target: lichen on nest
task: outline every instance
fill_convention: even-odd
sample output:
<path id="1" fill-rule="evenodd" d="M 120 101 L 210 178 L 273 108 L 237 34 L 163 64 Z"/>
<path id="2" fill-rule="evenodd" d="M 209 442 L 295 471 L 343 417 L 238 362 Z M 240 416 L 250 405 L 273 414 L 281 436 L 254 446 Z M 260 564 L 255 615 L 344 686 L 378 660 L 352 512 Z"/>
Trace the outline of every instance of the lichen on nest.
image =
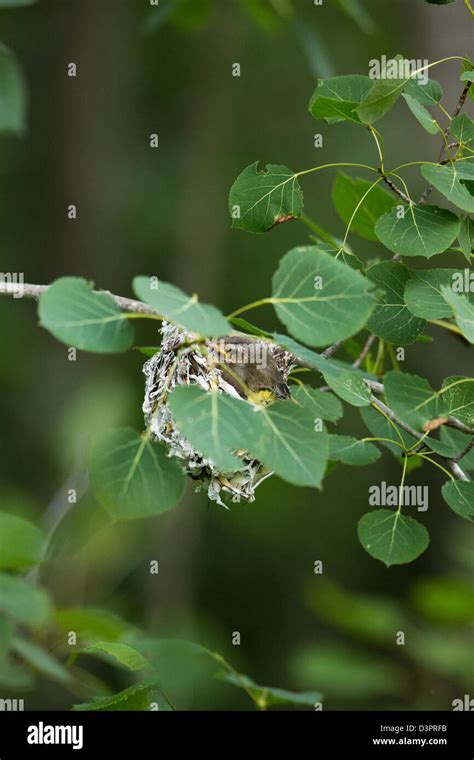
<path id="1" fill-rule="evenodd" d="M 178 385 L 196 384 L 207 392 L 216 390 L 238 399 L 243 403 L 250 403 L 243 399 L 219 362 L 221 356 L 218 344 L 212 340 L 202 340 L 198 336 L 164 321 L 161 328 L 162 342 L 160 350 L 145 363 L 143 369 L 146 378 L 143 408 L 146 426 L 153 440 L 162 442 L 168 449 L 170 455 L 179 459 L 196 486 L 196 490 L 207 489 L 208 498 L 225 507 L 224 498 L 236 502 L 254 500 L 256 487 L 273 473 L 247 451 L 233 452 L 242 460 L 242 467 L 232 472 L 224 472 L 210 459 L 204 456 L 189 443 L 175 426 L 167 401 L 169 392 Z M 260 351 L 262 356 L 270 355 L 275 362 L 285 381 L 293 365 L 294 359 L 292 355 L 275 344 L 252 337 L 252 346 Z M 225 339 L 232 342 L 232 335 Z"/>

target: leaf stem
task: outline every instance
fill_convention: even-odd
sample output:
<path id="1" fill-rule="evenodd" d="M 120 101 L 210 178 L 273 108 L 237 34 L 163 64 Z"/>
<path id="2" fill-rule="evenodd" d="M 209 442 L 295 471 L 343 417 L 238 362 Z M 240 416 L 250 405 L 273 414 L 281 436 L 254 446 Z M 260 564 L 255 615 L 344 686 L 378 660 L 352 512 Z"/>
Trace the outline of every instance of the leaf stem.
<path id="1" fill-rule="evenodd" d="M 451 480 L 454 480 L 454 476 L 445 468 L 433 459 L 425 454 L 417 452 L 415 455 L 430 462 L 430 463 L 434 465 L 444 472 Z"/>
<path id="2" fill-rule="evenodd" d="M 274 303 L 274 299 L 272 297 L 268 297 L 250 303 L 239 308 L 227 315 L 227 319 L 233 318 L 244 312 L 263 305 L 270 304 Z"/>
<path id="3" fill-rule="evenodd" d="M 464 2 L 472 17 L 474 18 L 474 10 L 471 5 L 470 2 L 470 0 L 464 0 Z"/>
<path id="4" fill-rule="evenodd" d="M 383 403 L 373 397 L 371 405 L 380 413 L 384 416 L 395 431 L 399 438 L 402 445 L 403 450 L 406 451 L 406 445 L 404 440 L 397 426 L 392 418 L 393 413 L 389 414 L 388 412 L 392 412 Z"/>
<path id="5" fill-rule="evenodd" d="M 401 512 L 403 498 L 403 490 L 405 481 L 408 462 L 408 458 L 406 455 L 403 460 L 403 464 L 401 480 L 399 490 L 399 499 L 397 512 L 398 516 Z"/>
<path id="6" fill-rule="evenodd" d="M 338 248 L 338 242 L 331 234 L 327 232 L 305 214 L 301 214 L 299 218 L 302 223 L 303 223 L 322 240 L 332 247 L 337 250 Z"/>
<path id="7" fill-rule="evenodd" d="M 457 334 L 462 335 L 462 331 L 455 325 L 443 320 L 434 319 L 432 320 L 428 320 L 429 323 L 450 331 Z"/>
<path id="8" fill-rule="evenodd" d="M 156 320 L 163 321 L 163 316 L 157 314 L 145 313 L 128 313 L 124 314 L 124 319 L 152 319 Z"/>
<path id="9" fill-rule="evenodd" d="M 315 167 L 295 173 L 294 176 L 299 177 L 311 173 L 324 169 L 328 168 L 343 167 L 353 167 L 362 168 L 374 172 L 379 171 L 374 167 L 363 164 L 350 162 L 338 162 L 336 163 L 331 163 Z"/>
<path id="10" fill-rule="evenodd" d="M 346 230 L 342 244 L 337 253 L 335 258 L 338 258 L 339 256 L 344 250 L 352 223 L 359 209 L 363 203 L 368 194 L 384 179 L 381 177 L 373 182 L 366 192 L 363 195 L 357 204 L 351 216 L 348 224 Z"/>
<path id="11" fill-rule="evenodd" d="M 362 442 L 386 442 L 394 445 L 405 450 L 405 447 L 397 441 L 388 438 L 382 437 L 365 437 L 359 440 Z"/>

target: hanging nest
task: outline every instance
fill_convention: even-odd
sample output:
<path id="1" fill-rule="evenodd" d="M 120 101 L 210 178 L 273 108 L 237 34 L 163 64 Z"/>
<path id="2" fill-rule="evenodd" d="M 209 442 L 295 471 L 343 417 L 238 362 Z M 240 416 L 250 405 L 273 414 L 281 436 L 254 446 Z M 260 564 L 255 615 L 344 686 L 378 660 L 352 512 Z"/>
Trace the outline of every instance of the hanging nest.
<path id="1" fill-rule="evenodd" d="M 152 438 L 165 444 L 171 456 L 177 457 L 183 464 L 186 471 L 196 484 L 196 490 L 206 489 L 209 498 L 224 506 L 223 497 L 234 502 L 255 500 L 255 488 L 273 473 L 246 451 L 233 452 L 242 460 L 241 468 L 231 472 L 224 472 L 210 459 L 204 456 L 189 443 L 176 428 L 167 401 L 169 392 L 178 385 L 196 384 L 206 391 L 217 390 L 239 399 L 243 403 L 249 403 L 242 399 L 242 390 L 222 366 L 222 354 L 218 339 L 205 341 L 175 325 L 162 322 L 162 342 L 160 350 L 144 364 L 143 371 L 146 377 L 143 407 L 146 426 Z M 252 339 L 251 344 L 260 355 L 271 355 L 285 383 L 295 358 L 277 345 L 257 339 Z M 232 344 L 232 335 L 224 340 Z M 244 342 L 249 343 L 247 335 Z"/>

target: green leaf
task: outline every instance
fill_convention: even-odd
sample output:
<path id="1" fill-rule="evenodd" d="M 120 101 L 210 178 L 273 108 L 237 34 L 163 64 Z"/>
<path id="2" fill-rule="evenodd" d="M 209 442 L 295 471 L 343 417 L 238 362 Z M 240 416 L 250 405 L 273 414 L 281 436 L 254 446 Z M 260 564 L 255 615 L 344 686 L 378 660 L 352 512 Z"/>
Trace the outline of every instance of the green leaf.
<path id="1" fill-rule="evenodd" d="M 469 264 L 471 261 L 471 257 L 474 246 L 474 221 L 467 215 L 461 217 L 461 222 L 460 231 L 458 237 L 459 243 L 463 253 Z"/>
<path id="2" fill-rule="evenodd" d="M 305 409 L 300 408 L 290 401 L 284 400 L 259 409 L 258 414 L 261 420 L 259 436 L 250 449 L 262 462 L 284 480 L 298 486 L 310 486 L 319 487 L 324 474 L 328 457 L 328 437 L 324 430 L 316 432 L 314 428 L 314 422 Z"/>
<path id="3" fill-rule="evenodd" d="M 372 393 L 361 377 L 351 371 L 338 371 L 333 368 L 329 368 L 323 374 L 325 380 L 331 389 L 341 398 L 348 403 L 357 407 L 368 406 L 371 402 Z"/>
<path id="4" fill-rule="evenodd" d="M 298 385 L 292 392 L 292 398 L 296 401 L 310 413 L 314 420 L 318 418 L 332 422 L 335 422 L 343 416 L 343 409 L 339 399 L 329 393 L 312 388 L 306 385 Z"/>
<path id="5" fill-rule="evenodd" d="M 380 440 L 379 444 L 390 450 L 397 458 L 400 457 L 401 451 L 400 446 L 387 441 L 394 441 L 400 444 L 401 442 L 399 437 L 390 423 L 385 417 L 374 408 L 370 406 L 361 409 L 360 412 L 363 422 L 374 437 L 388 439 L 388 440 Z M 398 427 L 400 435 L 404 442 L 406 448 L 416 444 L 417 440 L 412 436 L 402 429 Z"/>
<path id="6" fill-rule="evenodd" d="M 454 512 L 465 519 L 470 520 L 474 520 L 474 481 L 460 481 L 452 479 L 443 485 L 442 490 L 442 495 L 444 499 Z"/>
<path id="7" fill-rule="evenodd" d="M 111 659 L 121 666 L 131 671 L 137 671 L 149 667 L 147 660 L 134 648 L 126 644 L 118 642 L 99 641 L 81 650 L 79 654 L 89 654 L 101 657 L 105 656 L 106 661 Z"/>
<path id="8" fill-rule="evenodd" d="M 411 600 L 417 612 L 436 624 L 446 625 L 458 627 L 474 622 L 474 589 L 467 579 L 461 577 L 443 576 L 423 578 L 415 582 L 410 591 Z"/>
<path id="9" fill-rule="evenodd" d="M 202 336 L 211 337 L 228 334 L 231 330 L 230 325 L 220 311 L 212 305 L 200 303 L 196 295 L 189 296 L 178 288 L 173 285 L 144 276 L 138 276 L 133 279 L 133 288 L 137 297 L 157 310 L 164 318 L 181 326 L 186 330 L 197 333 Z"/>
<path id="10" fill-rule="evenodd" d="M 208 393 L 196 386 L 179 386 L 170 395 L 170 407 L 178 427 L 183 434 L 195 447 L 206 455 L 216 454 L 227 462 L 226 450 L 244 450 L 249 452 L 283 479 L 296 485 L 319 486 L 326 466 L 328 450 L 326 431 L 315 432 L 313 421 L 306 411 L 290 401 L 278 401 L 266 407 L 256 408 L 244 401 L 219 393 Z"/>
<path id="11" fill-rule="evenodd" d="M 126 317 L 108 293 L 94 293 L 84 278 L 64 277 L 53 282 L 40 298 L 38 312 L 41 325 L 54 335 L 59 340 L 69 346 L 74 346 L 84 351 L 110 353 L 126 351 L 133 343 L 133 331 Z"/>
<path id="12" fill-rule="evenodd" d="M 39 562 L 44 539 L 43 533 L 35 526 L 27 520 L 5 512 L 0 512 L 0 569 L 24 569 Z"/>
<path id="13" fill-rule="evenodd" d="M 251 694 L 252 698 L 260 709 L 264 709 L 278 705 L 297 705 L 314 707 L 314 705 L 322 700 L 322 694 L 316 691 L 306 692 L 295 692 L 271 687 L 261 686 L 244 674 L 236 673 L 223 672 L 219 674 L 221 680 L 245 690 Z"/>
<path id="14" fill-rule="evenodd" d="M 372 86 L 362 101 L 357 109 L 357 113 L 361 121 L 365 124 L 372 124 L 386 114 L 394 104 L 401 94 L 410 78 L 410 76 L 406 76 L 399 78 L 396 76 L 390 76 L 393 68 L 395 75 L 399 73 L 402 60 L 402 56 L 396 56 L 395 58 L 387 62 L 387 66 L 379 79 L 372 80 Z"/>
<path id="15" fill-rule="evenodd" d="M 362 466 L 370 464 L 380 458 L 380 452 L 373 443 L 355 439 L 349 436 L 337 435 L 331 434 L 329 437 L 329 459 L 332 461 L 338 461 L 347 465 L 358 466 Z"/>
<path id="16" fill-rule="evenodd" d="M 152 346 L 135 346 L 132 348 L 145 356 L 150 358 L 156 354 L 160 349 L 160 347 Z"/>
<path id="17" fill-rule="evenodd" d="M 457 457 L 463 451 L 470 440 L 470 436 L 465 434 L 458 430 L 450 427 L 442 426 L 440 432 L 440 439 L 437 446 L 441 445 L 444 449 L 442 455 L 450 458 Z M 474 470 L 474 448 L 459 461 L 461 466 L 465 471 Z M 430 438 L 430 444 L 433 448 L 433 442 Z"/>
<path id="18" fill-rule="evenodd" d="M 217 392 L 206 392 L 196 385 L 182 385 L 175 388 L 168 397 L 168 404 L 176 425 L 185 438 L 202 454 L 213 461 L 223 472 L 234 472 L 242 466 L 242 460 L 232 454 L 231 450 L 240 449 L 247 430 L 258 424 L 253 406 L 245 401 Z"/>
<path id="19" fill-rule="evenodd" d="M 427 422 L 447 416 L 448 412 L 448 407 L 438 392 L 434 392 L 426 379 L 413 375 L 396 371 L 390 371 L 384 377 L 384 389 L 388 404 L 399 418 L 417 430 L 423 429 Z"/>
<path id="20" fill-rule="evenodd" d="M 404 302 L 404 293 L 406 284 L 410 276 L 409 271 L 402 263 L 391 261 L 385 261 L 371 267 L 367 272 L 367 277 L 382 289 L 383 293 L 378 304 L 367 325 L 367 329 L 381 338 L 395 345 L 407 345 L 413 343 L 425 327 L 426 322 L 413 314 Z"/>
<path id="21" fill-rule="evenodd" d="M 470 343 L 474 343 L 474 304 L 470 302 L 466 296 L 454 293 L 450 287 L 441 286 L 441 292 L 444 299 L 452 309 L 454 313 L 456 323 L 464 336 Z"/>
<path id="22" fill-rule="evenodd" d="M 335 238 L 335 242 L 338 243 L 339 248 L 332 247 L 318 241 L 316 237 L 312 239 L 316 242 L 319 248 L 346 265 L 357 270 L 363 274 L 365 269 L 365 266 L 359 258 L 349 250 L 347 244 L 343 247 L 343 241 Z M 341 250 L 342 246 L 343 250 Z"/>
<path id="23" fill-rule="evenodd" d="M 79 638 L 85 641 L 89 641 L 94 640 L 99 641 L 103 640 L 112 641 L 118 640 L 130 629 L 130 625 L 117 615 L 107 610 L 93 607 L 79 607 L 73 608 L 59 609 L 54 612 L 53 618 L 55 625 L 65 632 L 74 630 Z"/>
<path id="24" fill-rule="evenodd" d="M 452 135 L 461 145 L 473 148 L 474 138 L 474 122 L 467 114 L 462 113 L 452 119 L 450 123 L 450 129 Z"/>
<path id="25" fill-rule="evenodd" d="M 459 376 L 452 376 L 445 378 L 442 384 L 442 396 L 447 407 L 449 414 L 455 417 L 469 427 L 474 427 L 474 378 Z"/>
<path id="26" fill-rule="evenodd" d="M 406 256 L 422 256 L 427 258 L 445 251 L 458 235 L 460 226 L 459 219 L 451 212 L 435 206 L 412 206 L 404 207 L 404 214 L 400 215 L 400 206 L 379 218 L 375 226 L 375 232 L 379 240 L 392 252 Z"/>
<path id="27" fill-rule="evenodd" d="M 420 124 L 428 133 L 433 135 L 438 133 L 439 129 L 435 119 L 432 116 L 428 110 L 414 97 L 404 92 L 403 96 L 410 110 Z"/>
<path id="28" fill-rule="evenodd" d="M 424 178 L 444 196 L 455 205 L 461 209 L 469 213 L 474 211 L 474 197 L 462 182 L 462 180 L 474 180 L 474 168 L 465 161 L 461 162 L 459 161 L 454 164 L 444 166 L 425 164 L 422 165 L 421 172 Z M 429 208 L 424 205 L 424 209 Z"/>
<path id="29" fill-rule="evenodd" d="M 372 699 L 376 700 L 379 695 L 401 694 L 406 693 L 406 687 L 399 669 L 391 661 L 377 654 L 376 650 L 361 653 L 351 640 L 349 645 L 327 643 L 322 640 L 298 650 L 293 660 L 292 667 L 296 681 L 304 686 L 316 683 L 328 697 L 332 696 L 350 702 Z"/>
<path id="30" fill-rule="evenodd" d="M 14 652 L 35 669 L 52 679 L 64 684 L 71 680 L 71 676 L 68 670 L 57 660 L 48 653 L 45 649 L 31 641 L 20 637 L 16 637 L 13 642 L 13 648 Z"/>
<path id="31" fill-rule="evenodd" d="M 282 258 L 273 278 L 273 302 L 277 315 L 294 337 L 312 346 L 326 346 L 333 342 L 347 338 L 355 334 L 364 327 L 375 305 L 375 297 L 369 292 L 371 283 L 357 271 L 346 266 L 315 246 L 294 248 Z"/>
<path id="32" fill-rule="evenodd" d="M 315 119 L 322 119 L 328 123 L 333 123 L 348 120 L 360 123 L 359 116 L 355 110 L 368 93 L 372 86 L 372 80 L 366 75 L 346 75 L 319 81 L 318 85 L 309 102 L 309 110 Z"/>
<path id="33" fill-rule="evenodd" d="M 455 278 L 464 278 L 464 271 L 457 269 L 435 269 L 429 270 L 411 271 L 405 288 L 404 297 L 408 309 L 417 316 L 429 320 L 453 316 L 453 310 L 444 299 L 441 290 L 441 286 L 452 287 Z M 474 299 L 474 294 L 470 296 Z"/>
<path id="34" fill-rule="evenodd" d="M 317 585 L 309 584 L 306 596 L 309 607 L 317 616 L 321 620 L 340 630 L 344 631 L 365 641 L 385 645 L 391 645 L 393 641 L 393 631 L 402 629 L 407 622 L 399 604 L 388 595 L 359 593 L 345 589 L 319 575 Z"/>
<path id="35" fill-rule="evenodd" d="M 4 45 L 0 43 L 0 133 L 13 133 L 19 136 L 23 135 L 26 129 L 26 88 L 21 70 L 14 56 Z"/>
<path id="36" fill-rule="evenodd" d="M 469 61 L 465 59 L 461 63 L 462 72 L 460 77 L 461 81 L 468 82 L 474 82 L 474 65 Z M 468 95 L 471 100 L 474 101 L 474 84 L 470 84 L 468 91 Z"/>
<path id="37" fill-rule="evenodd" d="M 244 169 L 232 185 L 229 195 L 229 210 L 232 220 L 232 227 L 256 233 L 262 233 L 269 230 L 276 225 L 301 216 L 303 209 L 303 195 L 296 174 L 283 165 L 267 164 L 262 172 L 258 170 L 258 161 Z"/>
<path id="38" fill-rule="evenodd" d="M 0 573 L 0 611 L 17 621 L 26 625 L 39 625 L 47 621 L 51 612 L 51 606 L 49 597 L 43 589 L 34 586 L 21 578 Z"/>
<path id="39" fill-rule="evenodd" d="M 374 226 L 379 217 L 390 210 L 397 203 L 394 198 L 378 186 L 374 186 L 358 209 L 351 226 L 351 230 L 367 240 L 377 240 L 374 230 Z M 343 222 L 348 225 L 358 203 L 373 184 L 366 180 L 351 177 L 340 171 L 336 177 L 332 190 L 332 199 L 336 209 Z"/>
<path id="40" fill-rule="evenodd" d="M 429 543 L 429 534 L 425 527 L 414 519 L 404 515 L 400 512 L 383 509 L 379 509 L 365 514 L 358 522 L 358 536 L 362 545 L 371 556 L 383 562 L 388 567 L 395 564 L 404 564 L 412 561 L 425 551 Z"/>
<path id="41" fill-rule="evenodd" d="M 247 321 L 247 320 L 241 317 L 234 317 L 229 319 L 229 322 L 235 327 L 242 332 L 252 335 L 271 338 L 273 334 L 260 328 Z"/>
<path id="42" fill-rule="evenodd" d="M 89 702 L 73 705 L 71 710 L 78 711 L 145 711 L 150 710 L 152 702 L 157 701 L 154 695 L 156 692 L 156 679 L 149 680 L 137 683 L 111 696 L 103 697 L 96 697 Z"/>
<path id="43" fill-rule="evenodd" d="M 363 374 L 344 363 L 336 360 L 329 360 L 286 336 L 275 333 L 273 338 L 280 346 L 294 355 L 296 359 L 305 365 L 321 372 L 326 382 L 338 396 L 352 405 L 361 407 L 370 404 L 371 392 L 368 387 L 363 381 Z"/>
<path id="44" fill-rule="evenodd" d="M 443 96 L 442 86 L 435 80 L 429 78 L 426 82 L 412 78 L 407 83 L 405 90 L 407 94 L 418 101 L 422 106 L 436 106 Z"/>
<path id="45" fill-rule="evenodd" d="M 168 457 L 166 450 L 161 444 L 152 442 L 147 435 L 140 435 L 131 428 L 118 428 L 104 433 L 96 439 L 89 453 L 89 472 L 93 489 L 98 499 L 114 519 L 131 519 L 148 517 L 160 514 L 175 506 L 182 496 L 185 483 L 184 475 L 177 461 Z"/>
<path id="46" fill-rule="evenodd" d="M 325 357 L 300 344 L 290 337 L 278 333 L 274 333 L 273 336 L 275 342 L 282 348 L 293 354 L 298 361 L 312 368 L 321 372 L 322 372 L 333 363 L 328 361 Z"/>

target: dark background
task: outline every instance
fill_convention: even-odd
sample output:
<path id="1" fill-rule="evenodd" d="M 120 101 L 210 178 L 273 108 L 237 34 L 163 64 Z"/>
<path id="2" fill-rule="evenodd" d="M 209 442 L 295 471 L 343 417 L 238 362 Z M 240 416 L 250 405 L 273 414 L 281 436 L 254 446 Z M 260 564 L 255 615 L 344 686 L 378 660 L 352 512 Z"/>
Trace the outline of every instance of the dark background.
<path id="1" fill-rule="evenodd" d="M 3 136 L 0 141 L 0 246 L 2 271 L 24 271 L 25 282 L 46 283 L 62 275 L 81 275 L 119 295 L 131 295 L 131 279 L 137 274 L 157 275 L 219 306 L 225 313 L 269 293 L 271 276 L 285 250 L 308 241 L 307 229 L 296 221 L 261 236 L 231 230 L 227 207 L 228 189 L 239 172 L 255 159 L 286 164 L 295 171 L 331 161 L 377 162 L 369 132 L 344 124 L 331 127 L 313 121 L 306 108 L 318 76 L 368 72 L 368 60 L 384 55 L 433 60 L 468 53 L 473 39 L 464 3 L 437 8 L 418 0 L 363 0 L 372 20 L 363 30 L 335 0 L 261 3 L 224 0 L 169 3 L 169 16 L 154 26 L 146 0 L 42 0 L 32 8 L 0 11 L 0 35 L 24 67 L 29 94 L 28 133 L 22 138 Z M 399 466 L 386 451 L 376 464 L 362 469 L 337 467 L 327 479 L 322 492 L 295 488 L 273 477 L 259 488 L 256 502 L 223 510 L 189 488 L 181 506 L 163 518 L 105 527 L 100 509 L 86 492 L 57 540 L 57 558 L 43 576 L 59 606 L 92 605 L 115 611 L 151 636 L 181 636 L 215 648 L 256 681 L 277 687 L 321 689 L 326 695 L 325 707 L 349 709 L 451 709 L 451 701 L 472 689 L 472 534 L 440 498 L 443 474 L 427 468 L 413 473 L 411 483 L 430 485 L 430 508 L 421 518 L 433 537 L 428 551 L 412 565 L 388 568 L 366 555 L 356 536 L 357 519 L 368 510 L 368 486 L 378 482 L 399 483 Z M 38 326 L 34 303 L 4 299 L 0 302 L 2 446 L 0 452 L 0 507 L 48 524 L 64 502 L 68 488 L 87 489 L 83 458 L 90 436 L 110 425 L 142 426 L 143 357 L 137 352 L 111 357 L 79 354 L 76 362 L 68 362 L 66 348 Z M 423 373 L 435 386 L 448 374 L 469 374 L 473 360 L 464 344 L 443 331 L 430 329 L 437 341 L 409 346 L 403 370 Z M 427 136 L 401 100 L 382 123 L 389 166 L 412 160 L 436 160 L 440 138 Z M 228 686 L 198 685 L 184 672 L 175 699 L 179 707 L 247 708 L 246 696 Z M 304 177 L 305 212 L 340 237 L 345 229 L 331 205 L 330 194 L 335 170 Z M 445 107 L 452 111 L 461 91 L 458 62 L 452 61 L 430 71 L 445 87 Z M 70 705 L 71 696 L 43 683 L 28 704 L 55 710 Z M 363 260 L 387 255 L 381 247 L 351 235 L 349 241 Z M 357 410 L 348 407 L 337 432 L 364 434 Z M 137 344 L 158 344 L 154 322 L 137 327 Z M 266 329 L 279 326 L 270 308 L 248 315 Z M 415 197 L 424 188 L 418 170 L 404 174 Z M 151 559 L 160 560 L 159 577 L 148 574 Z M 68 204 L 77 204 L 78 220 L 67 220 Z M 406 646 L 395 646 L 395 631 L 405 631 Z M 159 149 L 149 148 L 149 134 L 159 133 Z M 231 646 L 232 631 L 241 632 L 241 648 Z M 70 61 L 78 65 L 77 79 L 66 76 Z M 324 561 L 323 577 L 313 574 L 315 560 Z M 316 132 L 323 134 L 324 149 L 313 148 Z M 232 77 L 232 63 L 241 63 L 241 77 Z M 128 685 L 115 674 L 117 689 Z"/>

